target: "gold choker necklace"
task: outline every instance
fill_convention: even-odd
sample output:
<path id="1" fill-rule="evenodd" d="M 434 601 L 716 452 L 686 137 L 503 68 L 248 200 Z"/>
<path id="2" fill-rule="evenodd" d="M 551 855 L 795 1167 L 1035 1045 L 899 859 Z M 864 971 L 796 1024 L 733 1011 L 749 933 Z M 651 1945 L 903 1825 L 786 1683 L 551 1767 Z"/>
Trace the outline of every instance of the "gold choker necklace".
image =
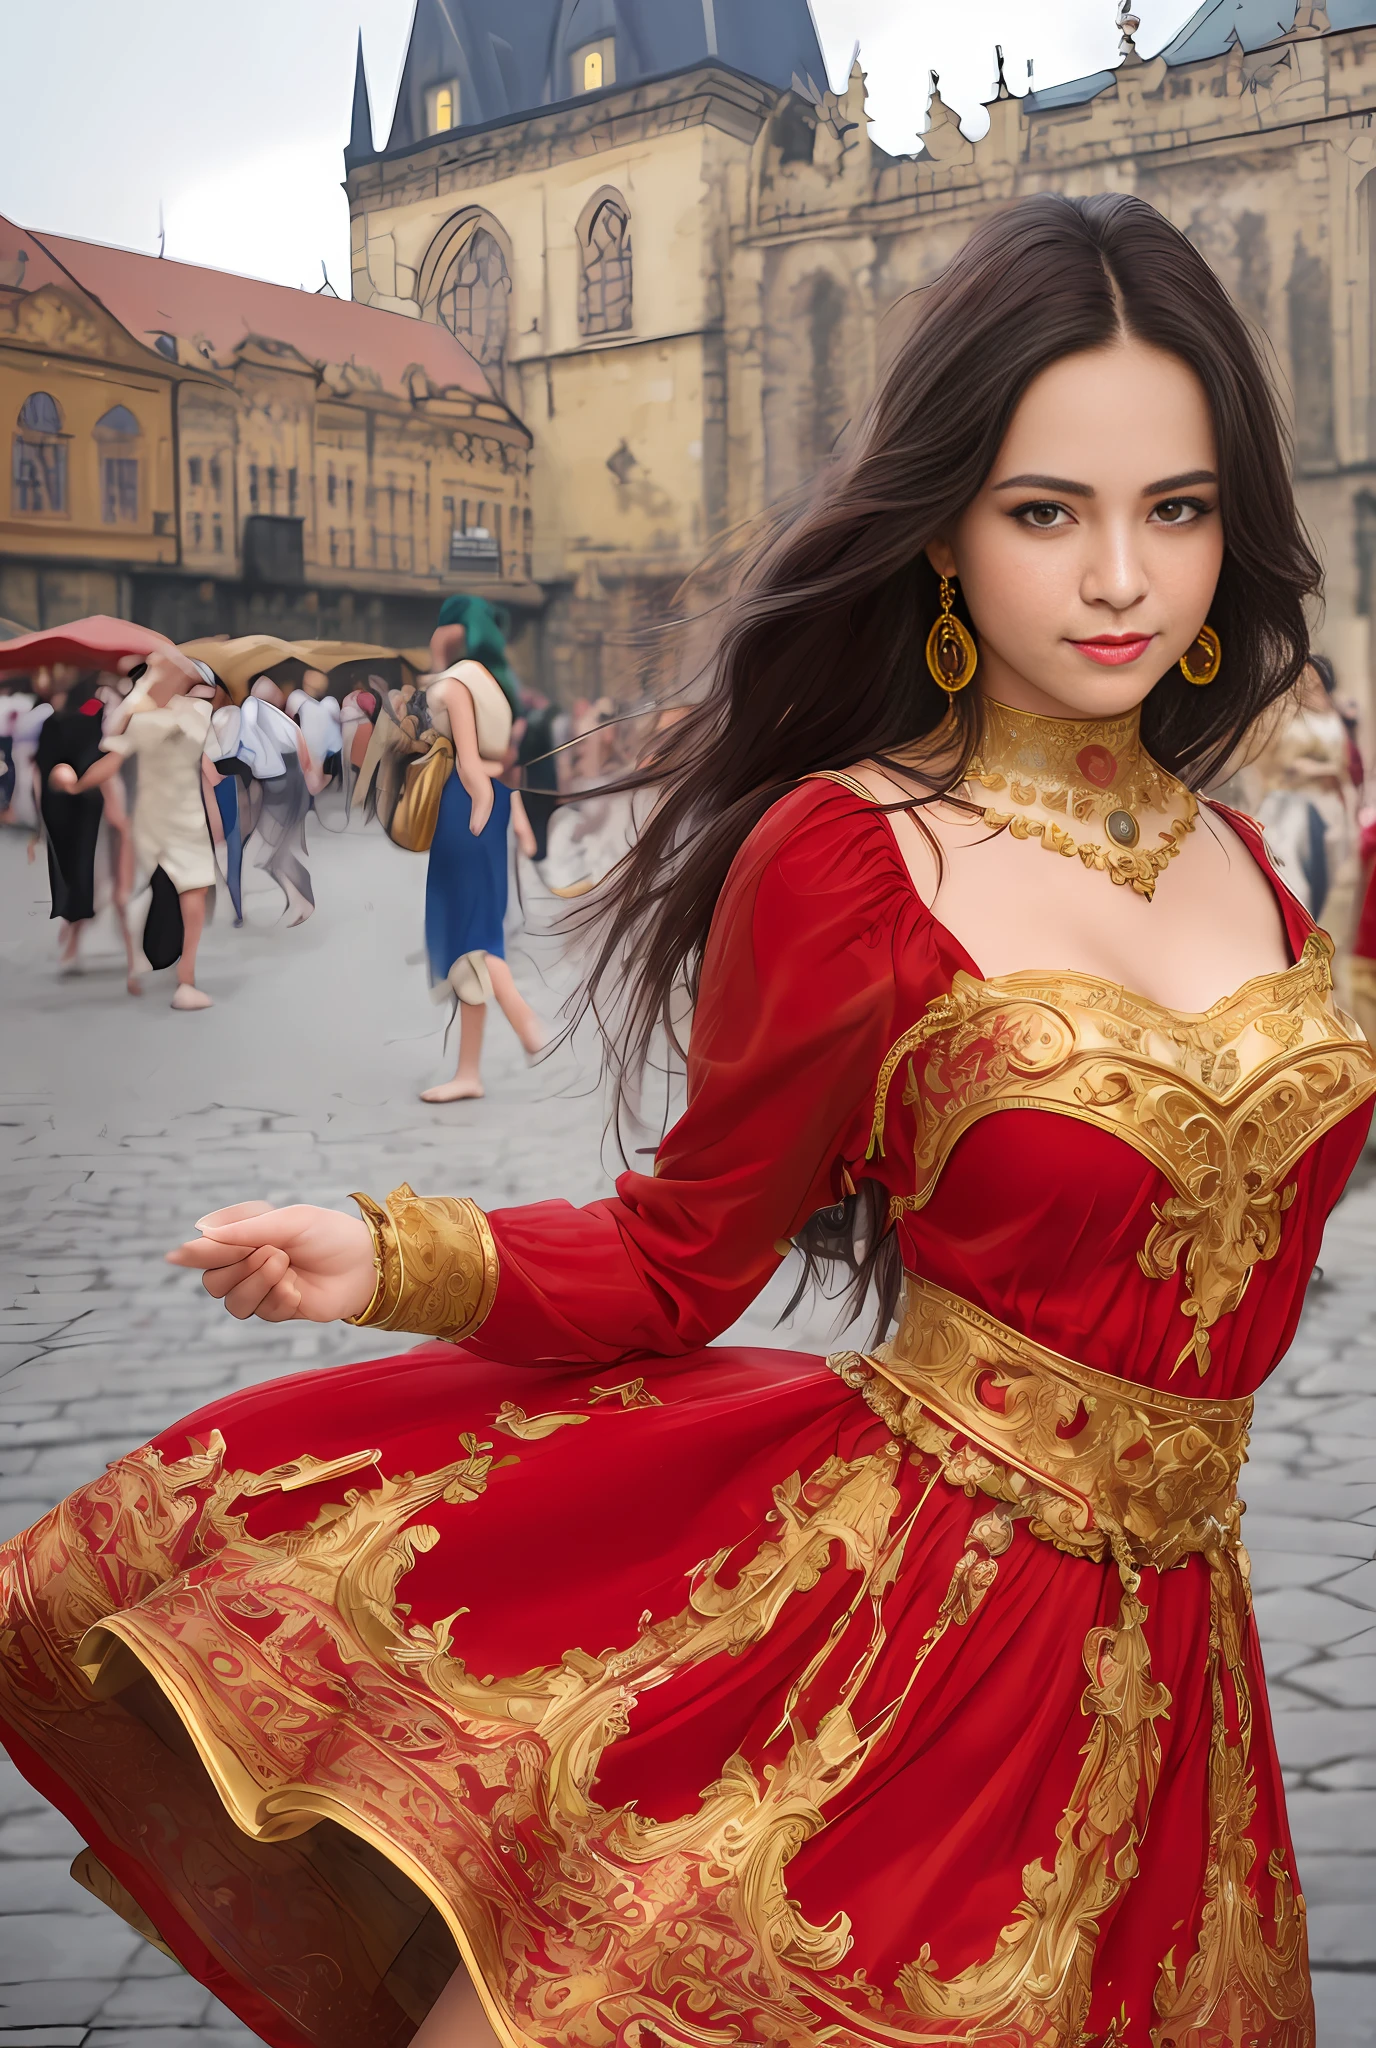
<path id="1" fill-rule="evenodd" d="M 1043 848 L 1079 860 L 1151 900 L 1159 876 L 1195 825 L 1199 808 L 1191 791 L 1151 760 L 1140 744 L 1138 711 L 1099 720 L 1058 719 L 1022 712 L 985 697 L 982 707 L 984 730 L 979 750 L 967 773 L 967 781 L 995 794 L 1005 793 L 1009 809 L 984 808 L 982 821 L 993 830 L 1006 829 L 1017 839 L 1040 838 Z M 1104 840 L 1073 837 L 1060 818 L 1101 829 Z M 1156 829 L 1156 845 L 1141 845 L 1145 820 L 1165 820 L 1167 829 Z"/>

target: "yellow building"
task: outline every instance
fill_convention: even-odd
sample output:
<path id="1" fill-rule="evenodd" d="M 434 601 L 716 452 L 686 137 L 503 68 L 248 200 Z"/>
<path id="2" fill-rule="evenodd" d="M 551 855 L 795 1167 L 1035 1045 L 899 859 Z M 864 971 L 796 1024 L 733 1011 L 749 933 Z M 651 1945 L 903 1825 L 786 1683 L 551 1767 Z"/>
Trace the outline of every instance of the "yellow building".
<path id="1" fill-rule="evenodd" d="M 385 148 L 375 149 L 360 88 L 346 164 L 357 298 L 463 336 L 536 437 L 534 574 L 546 589 L 548 668 L 569 687 L 592 691 L 623 679 L 617 631 L 653 609 L 704 545 L 808 477 L 862 401 L 880 360 L 887 316 L 935 274 L 983 214 L 1030 191 L 1136 190 L 1163 210 L 1203 251 L 1264 334 L 1293 412 L 1299 499 L 1327 561 L 1328 601 L 1320 638 L 1347 690 L 1370 697 L 1376 676 L 1376 127 L 1376 0 L 1208 0 L 1159 56 L 1142 59 L 1126 5 L 1117 67 L 1018 98 L 999 80 L 986 136 L 972 143 L 935 89 L 912 155 L 892 156 L 871 142 L 860 68 L 839 95 L 827 91 L 806 0 L 528 0 L 519 50 L 504 40 L 500 0 L 419 0 L 395 118 Z"/>
<path id="2" fill-rule="evenodd" d="M 219 632 L 358 639 L 395 645 L 425 643 L 443 595 L 460 588 L 499 599 L 527 620 L 542 601 L 531 575 L 530 436 L 469 352 L 449 331 L 348 302 L 60 237 L 36 236 L 0 220 L 0 423 L 10 426 L 10 490 L 0 510 L 0 613 L 39 626 L 97 610 L 133 616 L 180 639 Z"/>

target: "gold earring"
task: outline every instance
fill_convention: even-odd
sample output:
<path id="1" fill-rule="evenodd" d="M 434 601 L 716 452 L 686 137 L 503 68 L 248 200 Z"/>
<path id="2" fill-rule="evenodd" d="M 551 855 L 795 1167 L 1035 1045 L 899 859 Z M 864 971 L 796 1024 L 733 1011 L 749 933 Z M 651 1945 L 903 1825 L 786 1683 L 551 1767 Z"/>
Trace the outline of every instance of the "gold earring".
<path id="1" fill-rule="evenodd" d="M 948 696 L 953 696 L 966 687 L 974 676 L 978 661 L 978 650 L 970 633 L 952 611 L 953 585 L 943 574 L 940 579 L 941 612 L 931 629 L 926 642 L 926 662 L 933 679 Z"/>
<path id="2" fill-rule="evenodd" d="M 1221 668 L 1221 643 L 1218 633 L 1206 623 L 1200 630 L 1195 640 L 1179 661 L 1179 667 L 1187 682 L 1200 688 L 1214 682 Z"/>

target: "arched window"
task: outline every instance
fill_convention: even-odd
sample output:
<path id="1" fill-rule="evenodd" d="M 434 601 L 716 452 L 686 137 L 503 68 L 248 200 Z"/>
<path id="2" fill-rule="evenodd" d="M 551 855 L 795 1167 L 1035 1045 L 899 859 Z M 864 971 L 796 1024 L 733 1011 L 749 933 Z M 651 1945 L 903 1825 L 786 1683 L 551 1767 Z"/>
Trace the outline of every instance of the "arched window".
<path id="1" fill-rule="evenodd" d="M 610 35 L 575 49 L 570 56 L 571 91 L 576 96 L 601 90 L 614 84 L 616 78 L 615 37 Z"/>
<path id="2" fill-rule="evenodd" d="M 60 410 L 54 398 L 46 392 L 39 391 L 30 395 L 21 408 L 18 421 L 20 427 L 37 433 L 58 434 L 62 431 L 62 418 Z"/>
<path id="3" fill-rule="evenodd" d="M 440 320 L 471 352 L 484 367 L 499 367 L 504 360 L 507 343 L 511 281 L 504 252 L 494 236 L 479 225 L 446 271 L 438 293 L 437 307 Z"/>
<path id="4" fill-rule="evenodd" d="M 629 212 L 622 197 L 611 190 L 597 194 L 585 210 L 579 229 L 581 264 L 580 293 L 580 331 L 587 337 L 626 331 L 632 326 L 632 256 Z"/>
<path id="5" fill-rule="evenodd" d="M 460 88 L 457 80 L 449 80 L 430 88 L 426 94 L 426 133 L 433 136 L 448 132 L 460 124 Z"/>
<path id="6" fill-rule="evenodd" d="M 62 414 L 55 400 L 48 392 L 33 392 L 20 408 L 12 448 L 12 508 L 15 513 L 42 516 L 61 516 L 68 512 L 68 481 L 67 440 L 62 434 Z"/>
<path id="7" fill-rule="evenodd" d="M 139 516 L 139 464 L 136 447 L 142 432 L 137 418 L 126 406 L 119 404 L 109 409 L 96 423 L 94 433 L 100 452 L 102 520 L 106 523 L 137 523 Z"/>

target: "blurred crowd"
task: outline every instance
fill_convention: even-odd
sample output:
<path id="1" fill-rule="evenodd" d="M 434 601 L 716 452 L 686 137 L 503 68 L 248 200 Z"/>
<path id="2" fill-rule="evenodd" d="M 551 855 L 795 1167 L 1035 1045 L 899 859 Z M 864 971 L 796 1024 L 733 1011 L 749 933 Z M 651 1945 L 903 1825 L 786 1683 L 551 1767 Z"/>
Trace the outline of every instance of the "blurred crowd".
<path id="1" fill-rule="evenodd" d="M 224 888 L 235 925 L 244 922 L 246 885 L 290 928 L 315 909 L 308 833 L 376 819 L 399 845 L 428 853 L 427 958 L 433 988 L 469 1013 L 494 994 L 530 1052 L 541 1036 L 503 966 L 512 840 L 530 863 L 537 886 L 519 900 L 575 898 L 592 890 L 630 847 L 648 794 L 617 788 L 679 709 L 580 698 L 564 707 L 516 677 L 507 656 L 504 618 L 480 598 L 449 599 L 428 648 L 394 650 L 343 642 L 285 642 L 262 636 L 192 642 L 175 651 L 146 634 L 151 653 L 104 651 L 97 633 L 81 659 L 81 625 L 100 626 L 115 649 L 122 621 L 78 622 L 74 659 L 44 661 L 0 676 L 0 822 L 28 833 L 30 859 L 46 855 L 59 964 L 76 967 L 85 930 L 108 910 L 125 945 L 129 991 L 138 993 L 147 972 L 176 967 L 175 1007 L 206 1007 L 211 999 L 196 986 L 196 950 L 214 884 Z M 1326 659 L 1315 657 L 1296 691 L 1255 728 L 1244 755 L 1214 794 L 1260 821 L 1284 879 L 1335 941 L 1339 995 L 1376 1039 L 1376 782 L 1362 756 L 1358 712 Z M 437 1100 L 481 1093 L 474 1057 Z M 448 748 L 428 809 L 420 785 Z M 465 1013 L 470 1051 L 481 1039 L 480 1023 Z M 443 797 L 451 763 L 456 788 Z"/>

